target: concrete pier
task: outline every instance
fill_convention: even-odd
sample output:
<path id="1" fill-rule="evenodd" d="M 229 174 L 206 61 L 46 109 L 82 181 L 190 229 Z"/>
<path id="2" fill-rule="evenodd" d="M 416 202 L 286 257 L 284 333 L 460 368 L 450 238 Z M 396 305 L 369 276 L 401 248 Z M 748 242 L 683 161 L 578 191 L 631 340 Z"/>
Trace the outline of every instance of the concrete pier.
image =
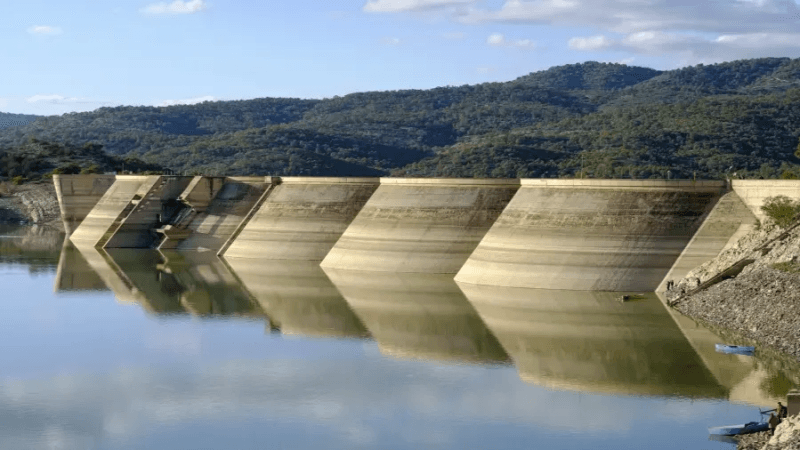
<path id="1" fill-rule="evenodd" d="M 322 261 L 378 187 L 379 178 L 280 177 L 280 184 L 275 187 L 236 239 L 224 253 L 225 257 L 283 260 L 299 260 Z"/>
<path id="2" fill-rule="evenodd" d="M 606 180 L 522 180 L 522 187 L 455 277 L 456 281 L 464 283 L 562 290 L 609 291 L 654 291 L 665 277 L 725 190 L 725 182 Z"/>
<path id="3" fill-rule="evenodd" d="M 121 220 L 119 224 L 102 245 L 106 248 L 151 248 L 160 238 L 155 231 L 160 225 L 178 209 L 178 203 L 175 199 L 182 193 L 193 178 L 187 177 L 162 176 L 138 201 L 130 212 Z"/>
<path id="4" fill-rule="evenodd" d="M 407 179 L 381 178 L 381 184 L 322 262 L 324 268 L 394 272 L 409 272 L 455 274 L 467 259 L 519 188 L 518 180 L 475 179 Z"/>
<path id="5" fill-rule="evenodd" d="M 118 177 L 102 196 L 94 207 L 70 236 L 71 241 L 85 245 L 104 245 L 109 233 L 113 233 L 119 225 L 138 203 L 160 181 L 161 177 L 156 175 L 152 176 L 131 176 Z M 69 204 L 68 196 L 62 190 L 62 198 L 59 203 Z"/>
<path id="6" fill-rule="evenodd" d="M 756 218 L 740 198 L 736 192 L 728 192 L 719 199 L 698 230 L 683 250 L 668 273 L 656 289 L 657 292 L 666 292 L 666 285 L 669 280 L 678 281 L 693 269 L 711 260 L 752 230 L 756 222 Z"/>
<path id="7" fill-rule="evenodd" d="M 188 226 L 188 236 L 177 244 L 177 249 L 184 250 L 208 249 L 216 253 L 222 249 L 228 241 L 239 229 L 245 219 L 251 211 L 259 202 L 264 200 L 264 195 L 272 185 L 272 177 L 227 177 L 223 185 L 207 205 L 204 211 L 198 213 Z"/>
<path id="8" fill-rule="evenodd" d="M 115 181 L 116 176 L 96 174 L 76 176 L 66 176 L 55 174 L 53 178 L 61 215 L 67 234 L 71 234 L 89 214 L 100 199 Z"/>

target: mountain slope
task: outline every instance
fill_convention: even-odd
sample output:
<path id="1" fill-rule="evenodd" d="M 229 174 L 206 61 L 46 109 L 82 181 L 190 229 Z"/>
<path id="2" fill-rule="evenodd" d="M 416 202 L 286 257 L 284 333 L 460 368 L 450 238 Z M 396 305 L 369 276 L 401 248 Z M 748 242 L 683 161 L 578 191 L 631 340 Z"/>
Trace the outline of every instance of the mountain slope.
<path id="1" fill-rule="evenodd" d="M 750 176 L 800 176 L 794 154 L 800 134 L 799 117 L 794 104 L 800 84 L 800 59 L 763 58 L 663 71 L 617 64 L 590 62 L 559 66 L 504 82 L 431 89 L 357 93 L 323 100 L 263 99 L 165 107 L 128 107 L 102 108 L 92 112 L 42 118 L 27 124 L 0 131 L 0 150 L 12 155 L 33 139 L 80 148 L 87 143 L 100 144 L 109 155 L 138 158 L 182 172 L 203 172 L 216 174 L 339 175 L 500 176 L 570 176 L 582 174 L 599 177 L 725 176 L 731 170 Z"/>

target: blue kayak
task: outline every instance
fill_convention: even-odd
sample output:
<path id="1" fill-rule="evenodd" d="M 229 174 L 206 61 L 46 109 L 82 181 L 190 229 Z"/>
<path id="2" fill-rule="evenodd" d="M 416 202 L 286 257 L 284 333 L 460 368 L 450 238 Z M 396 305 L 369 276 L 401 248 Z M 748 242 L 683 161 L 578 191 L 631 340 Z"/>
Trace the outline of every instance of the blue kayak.
<path id="1" fill-rule="evenodd" d="M 715 344 L 716 351 L 720 353 L 733 354 L 752 355 L 756 347 L 750 346 L 743 346 L 720 344 Z"/>
<path id="2" fill-rule="evenodd" d="M 708 431 L 710 435 L 722 435 L 727 436 L 748 434 L 758 432 L 769 430 L 769 426 L 767 422 L 749 422 L 744 424 L 724 426 L 709 428 Z"/>

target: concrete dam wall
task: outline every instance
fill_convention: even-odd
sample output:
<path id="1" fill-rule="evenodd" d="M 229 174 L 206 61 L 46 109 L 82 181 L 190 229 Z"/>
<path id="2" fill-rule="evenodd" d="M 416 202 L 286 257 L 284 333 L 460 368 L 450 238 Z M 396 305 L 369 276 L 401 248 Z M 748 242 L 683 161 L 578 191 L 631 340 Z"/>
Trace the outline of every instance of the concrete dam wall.
<path id="1" fill-rule="evenodd" d="M 55 179 L 63 216 L 76 222 L 86 215 L 71 237 L 72 242 L 103 248 L 173 248 L 183 250 L 209 250 L 230 259 L 313 261 L 326 269 L 396 273 L 446 273 L 462 284 L 526 287 L 540 289 L 600 291 L 660 291 L 668 279 L 676 279 L 718 254 L 754 226 L 765 198 L 778 194 L 800 199 L 800 181 L 788 180 L 678 181 L 654 180 L 480 179 L 405 179 L 381 178 L 109 176 L 61 175 Z M 98 201 L 89 212 L 85 212 L 95 197 Z M 112 178 L 114 183 L 100 194 Z"/>
<path id="2" fill-rule="evenodd" d="M 522 287 L 542 289 L 599 291 L 653 291 L 658 287 L 723 194 L 725 186 L 724 182 L 684 182 L 617 180 L 522 180 L 522 187 L 455 277 L 456 281 L 464 283 Z M 735 231 L 726 228 L 719 233 L 728 233 L 720 238 L 725 243 Z"/>
<path id="3" fill-rule="evenodd" d="M 94 207 L 80 223 L 70 237 L 73 242 L 79 242 L 95 246 L 103 246 L 106 240 L 102 241 L 110 231 L 111 235 L 123 220 L 160 180 L 161 176 L 120 176 L 114 182 L 98 200 Z M 59 205 L 69 205 L 73 203 L 64 191 L 57 192 L 60 196 Z M 59 180 L 67 179 L 67 176 L 60 176 Z"/>
<path id="4" fill-rule="evenodd" d="M 63 176 L 56 173 L 53 178 L 61 215 L 64 222 L 67 233 L 72 233 L 75 229 L 89 214 L 100 199 L 115 181 L 116 175 L 101 175 L 97 174 L 78 176 Z"/>
<path id="5" fill-rule="evenodd" d="M 247 223 L 238 237 L 223 254 L 229 258 L 261 258 L 277 260 L 298 260 L 321 261 L 328 253 L 379 186 L 379 178 L 283 177 Z"/>
<path id="6" fill-rule="evenodd" d="M 381 184 L 322 262 L 323 268 L 393 272 L 409 272 L 455 274 L 464 263 L 519 188 L 519 180 L 447 179 L 397 179 L 381 178 Z"/>

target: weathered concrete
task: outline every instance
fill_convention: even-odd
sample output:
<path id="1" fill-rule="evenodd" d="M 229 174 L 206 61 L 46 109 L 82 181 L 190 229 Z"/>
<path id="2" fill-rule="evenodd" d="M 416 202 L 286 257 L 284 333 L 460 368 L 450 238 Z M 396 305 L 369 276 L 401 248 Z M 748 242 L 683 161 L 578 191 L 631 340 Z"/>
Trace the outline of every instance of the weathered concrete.
<path id="1" fill-rule="evenodd" d="M 282 177 L 279 184 L 273 190 L 224 255 L 235 258 L 258 258 L 278 260 L 299 260 L 322 261 L 378 187 L 379 179 L 373 178 Z"/>
<path id="2" fill-rule="evenodd" d="M 522 180 L 522 187 L 455 277 L 456 281 L 464 283 L 563 290 L 622 291 L 654 291 L 670 270 L 723 192 L 724 182 L 605 180 Z"/>
<path id="3" fill-rule="evenodd" d="M 189 177 L 162 176 L 158 182 L 151 188 L 119 224 L 117 228 L 104 244 L 104 248 L 151 248 L 160 238 L 154 230 L 157 228 L 179 208 L 179 203 L 175 200 L 193 179 Z"/>
<path id="4" fill-rule="evenodd" d="M 69 237 L 73 242 L 95 246 L 115 227 L 119 225 L 135 206 L 160 180 L 160 176 L 131 176 L 118 177 L 113 184 L 103 195 L 92 210 Z M 62 197 L 66 199 L 66 196 L 62 193 Z"/>
<path id="5" fill-rule="evenodd" d="M 220 177 L 195 176 L 179 197 L 180 200 L 198 212 L 204 212 L 225 184 L 226 178 Z"/>
<path id="6" fill-rule="evenodd" d="M 307 261 L 275 260 L 225 257 L 225 261 L 231 268 L 234 273 L 260 305 L 271 323 L 271 327 L 289 335 L 341 337 L 365 337 L 369 335 L 365 327 L 352 311 L 340 293 L 321 269 L 316 261 Z"/>
<path id="7" fill-rule="evenodd" d="M 419 274 L 352 271 L 324 268 L 325 272 L 377 342 L 382 353 L 398 358 L 416 358 L 446 361 L 461 361 L 491 363 L 508 363 L 508 357 L 494 336 L 490 333 L 448 274 Z"/>
<path id="8" fill-rule="evenodd" d="M 705 220 L 655 291 L 662 292 L 666 291 L 666 285 L 669 280 L 678 281 L 687 275 L 691 270 L 716 257 L 727 248 L 735 243 L 755 226 L 756 219 L 735 192 L 729 192 L 721 197 Z"/>
<path id="9" fill-rule="evenodd" d="M 782 195 L 790 198 L 796 200 L 800 199 L 800 180 L 732 180 L 731 184 L 733 189 L 743 201 L 751 211 L 759 220 L 764 221 L 766 217 L 761 208 L 766 198 Z"/>
<path id="10" fill-rule="evenodd" d="M 234 233 L 251 210 L 262 197 L 265 192 L 271 185 L 272 181 L 271 177 L 228 177 L 222 187 L 204 211 L 198 214 L 187 228 L 192 231 L 188 237 L 177 245 L 178 250 L 187 250 L 208 249 L 216 252 L 220 250 Z"/>
<path id="11" fill-rule="evenodd" d="M 334 269 L 455 274 L 463 264 L 510 200 L 519 187 L 518 180 L 454 179 L 403 179 L 381 178 L 381 184 L 322 262 L 320 266 Z"/>
<path id="12" fill-rule="evenodd" d="M 75 229 L 91 211 L 100 199 L 115 181 L 116 175 L 89 174 L 85 175 L 65 175 L 55 174 L 53 179 L 60 211 L 67 234 L 71 234 Z"/>
<path id="13" fill-rule="evenodd" d="M 624 303 L 617 300 L 620 295 L 628 293 L 565 291 L 458 284 L 483 321 L 513 360 L 523 381 L 556 389 L 643 395 L 677 395 L 695 397 L 724 398 L 727 393 L 706 368 L 669 315 L 663 303 L 652 294 L 640 296 Z"/>

